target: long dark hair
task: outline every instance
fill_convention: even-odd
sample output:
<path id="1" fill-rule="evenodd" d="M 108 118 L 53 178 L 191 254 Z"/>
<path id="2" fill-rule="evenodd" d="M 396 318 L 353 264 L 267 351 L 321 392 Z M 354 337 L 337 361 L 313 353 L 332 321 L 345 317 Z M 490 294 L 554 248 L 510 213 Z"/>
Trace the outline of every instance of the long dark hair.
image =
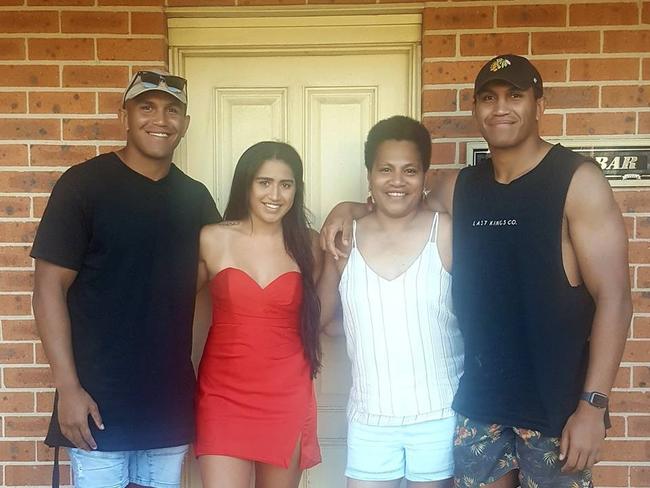
<path id="1" fill-rule="evenodd" d="M 254 177 L 262 164 L 266 161 L 275 159 L 285 162 L 291 169 L 295 180 L 296 190 L 293 205 L 282 220 L 284 245 L 287 252 L 299 267 L 302 276 L 303 294 L 301 309 L 300 335 L 305 355 L 311 366 L 311 374 L 315 377 L 321 367 L 321 354 L 319 320 L 320 306 L 314 281 L 314 260 L 311 241 L 308 213 L 304 203 L 303 164 L 300 157 L 294 148 L 286 143 L 271 141 L 264 141 L 253 145 L 242 154 L 235 168 L 229 200 L 224 215 L 224 220 L 244 220 L 250 217 L 249 200 L 250 192 Z"/>

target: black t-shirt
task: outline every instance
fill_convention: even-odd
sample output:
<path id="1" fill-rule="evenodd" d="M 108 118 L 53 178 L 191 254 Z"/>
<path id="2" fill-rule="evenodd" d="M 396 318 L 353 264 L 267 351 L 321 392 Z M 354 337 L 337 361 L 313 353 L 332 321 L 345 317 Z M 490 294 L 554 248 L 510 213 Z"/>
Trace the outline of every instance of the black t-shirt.
<path id="1" fill-rule="evenodd" d="M 582 391 L 588 359 L 588 341 L 595 309 L 593 300 L 584 284 L 574 287 L 569 283 L 563 267 L 561 242 L 565 200 L 574 171 L 586 160 L 576 153 L 556 144 L 533 170 L 508 184 L 501 184 L 494 179 L 491 161 L 461 170 L 455 187 L 453 223 L 453 298 L 465 344 L 465 368 L 453 406 L 460 413 L 475 420 L 537 430 L 548 436 L 559 436 L 566 421 L 576 408 Z"/>
<path id="2" fill-rule="evenodd" d="M 221 218 L 206 187 L 187 176 L 174 165 L 163 179 L 155 182 L 126 166 L 115 153 L 107 153 L 73 167 L 64 173 L 55 186 L 37 232 L 31 256 L 79 272 L 67 294 L 74 358 L 80 382 L 97 403 L 105 426 L 104 432 L 91 426 L 99 451 L 134 450 L 166 447 L 192 442 L 194 432 L 193 401 L 195 378 L 191 361 L 192 333 L 200 230 L 203 225 L 216 222 Z M 60 433 L 55 409 L 46 442 L 50 446 L 72 446 Z"/>

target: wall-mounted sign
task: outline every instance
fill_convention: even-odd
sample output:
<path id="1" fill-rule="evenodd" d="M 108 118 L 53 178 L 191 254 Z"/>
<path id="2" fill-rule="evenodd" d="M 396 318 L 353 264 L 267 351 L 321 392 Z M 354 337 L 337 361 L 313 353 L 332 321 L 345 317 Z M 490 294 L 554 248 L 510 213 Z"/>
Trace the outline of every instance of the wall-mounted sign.
<path id="1" fill-rule="evenodd" d="M 605 176 L 613 186 L 650 186 L 650 139 L 637 138 L 633 140 L 604 139 L 599 141 L 574 139 L 548 140 L 553 143 L 559 142 L 564 146 L 594 159 L 600 166 Z M 472 141 L 467 144 L 467 164 L 478 164 L 490 157 L 486 141 Z"/>

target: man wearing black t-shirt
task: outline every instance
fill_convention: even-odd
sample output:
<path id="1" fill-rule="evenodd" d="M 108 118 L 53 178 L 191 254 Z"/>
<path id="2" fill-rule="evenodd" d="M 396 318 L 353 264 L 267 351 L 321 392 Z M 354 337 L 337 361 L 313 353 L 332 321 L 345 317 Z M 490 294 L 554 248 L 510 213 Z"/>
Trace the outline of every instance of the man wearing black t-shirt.
<path id="1" fill-rule="evenodd" d="M 206 187 L 188 177 L 172 163 L 173 153 L 188 128 L 186 80 L 160 71 L 138 71 L 125 93 L 119 116 L 126 131 L 127 143 L 123 149 L 93 158 L 66 171 L 55 185 L 34 241 L 32 255 L 36 260 L 34 310 L 37 326 L 52 369 L 56 391 L 54 410 L 46 441 L 49 446 L 69 448 L 75 487 L 123 487 L 130 483 L 157 488 L 180 486 L 181 463 L 193 436 L 194 371 L 191 363 L 192 325 L 196 284 L 198 241 L 200 228 L 221 218 Z M 59 482 L 56 468 L 53 483 Z"/>
<path id="2" fill-rule="evenodd" d="M 455 440 L 456 487 L 464 488 L 510 488 L 514 486 L 548 488 L 587 488 L 592 486 L 590 468 L 597 462 L 605 434 L 608 398 L 622 355 L 631 316 L 631 303 L 627 256 L 627 239 L 622 216 L 602 171 L 589 160 L 559 145 L 554 146 L 539 138 L 539 122 L 544 110 L 542 78 L 536 68 L 524 57 L 503 54 L 489 61 L 480 71 L 475 82 L 473 116 L 488 145 L 492 159 L 436 181 L 427 201 L 433 209 L 449 210 L 453 218 L 453 299 L 465 343 L 464 372 L 453 405 L 459 416 Z M 347 204 L 333 212 L 320 235 L 326 248 L 335 254 L 334 235 L 345 228 L 343 242 L 350 238 L 346 219 L 367 212 L 361 204 Z"/>

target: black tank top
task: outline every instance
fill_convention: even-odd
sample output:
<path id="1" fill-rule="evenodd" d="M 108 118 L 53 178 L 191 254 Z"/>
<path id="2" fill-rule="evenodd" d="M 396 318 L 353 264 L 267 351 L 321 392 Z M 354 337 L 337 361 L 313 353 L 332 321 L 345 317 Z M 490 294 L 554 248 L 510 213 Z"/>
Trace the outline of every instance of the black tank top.
<path id="1" fill-rule="evenodd" d="M 595 306 L 585 286 L 571 287 L 564 271 L 561 248 L 561 233 L 566 195 L 574 172 L 585 158 L 557 144 L 534 169 L 508 184 L 498 183 L 494 178 L 491 161 L 461 170 L 455 187 L 453 222 L 453 298 L 465 344 L 465 369 L 454 403 L 455 410 L 474 420 L 537 430 L 548 436 L 559 436 L 566 421 L 576 408 L 583 387 L 588 358 L 588 343 Z"/>

